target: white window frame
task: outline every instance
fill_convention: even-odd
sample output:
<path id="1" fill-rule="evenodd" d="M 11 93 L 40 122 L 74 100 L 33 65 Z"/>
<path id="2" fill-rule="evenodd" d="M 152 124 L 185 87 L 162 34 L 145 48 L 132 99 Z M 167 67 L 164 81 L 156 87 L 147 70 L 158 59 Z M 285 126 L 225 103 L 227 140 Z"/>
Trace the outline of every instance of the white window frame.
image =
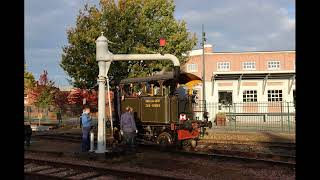
<path id="1" fill-rule="evenodd" d="M 231 63 L 227 61 L 223 61 L 225 62 L 217 62 L 217 71 L 230 71 L 230 69 Z"/>
<path id="2" fill-rule="evenodd" d="M 198 64 L 187 64 L 187 71 L 190 72 L 198 72 Z"/>
<path id="3" fill-rule="evenodd" d="M 281 65 L 280 61 L 274 60 L 269 61 L 267 62 L 268 70 L 280 70 Z"/>
<path id="4" fill-rule="evenodd" d="M 256 70 L 256 62 L 254 61 L 248 61 L 246 62 L 242 62 L 242 69 L 245 70 Z"/>
<path id="5" fill-rule="evenodd" d="M 244 89 L 242 98 L 243 102 L 247 103 L 245 102 L 257 102 L 258 99 L 258 95 L 257 90 L 245 90 Z"/>
<path id="6" fill-rule="evenodd" d="M 283 91 L 278 89 L 274 90 L 273 89 L 271 90 L 272 89 L 268 90 L 267 94 L 268 96 L 268 102 L 282 102 L 283 100 Z"/>

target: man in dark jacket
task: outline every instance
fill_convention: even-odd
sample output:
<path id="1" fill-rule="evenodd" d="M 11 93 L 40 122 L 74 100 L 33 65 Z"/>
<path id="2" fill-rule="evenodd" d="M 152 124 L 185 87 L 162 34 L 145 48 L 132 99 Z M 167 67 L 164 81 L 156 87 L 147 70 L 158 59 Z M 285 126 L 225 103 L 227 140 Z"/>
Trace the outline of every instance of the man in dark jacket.
<path id="1" fill-rule="evenodd" d="M 124 138 L 124 143 L 128 146 L 129 146 L 131 151 L 135 151 L 135 137 L 138 131 L 137 130 L 133 115 L 131 114 L 132 109 L 131 107 L 127 107 L 126 110 L 126 112 L 121 115 L 120 128 L 121 129 L 120 131 Z"/>
<path id="2" fill-rule="evenodd" d="M 24 124 L 25 134 L 25 138 L 26 144 L 29 148 L 30 145 L 30 142 L 32 133 L 32 129 L 31 128 L 30 123 L 26 122 Z"/>

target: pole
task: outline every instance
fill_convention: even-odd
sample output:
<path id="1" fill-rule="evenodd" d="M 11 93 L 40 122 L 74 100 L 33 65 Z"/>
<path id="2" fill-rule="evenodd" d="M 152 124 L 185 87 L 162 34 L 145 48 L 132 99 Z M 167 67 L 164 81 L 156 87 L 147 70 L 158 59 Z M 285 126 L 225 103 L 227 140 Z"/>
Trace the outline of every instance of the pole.
<path id="1" fill-rule="evenodd" d="M 109 111 L 110 116 L 111 130 L 111 137 L 113 140 L 113 121 L 112 116 L 111 103 L 110 96 L 109 83 L 109 79 L 107 75 L 107 87 L 108 97 Z"/>
<path id="2" fill-rule="evenodd" d="M 204 45 L 206 40 L 205 39 L 204 24 L 202 24 L 202 41 L 201 46 L 202 44 L 202 51 L 203 49 L 202 54 L 202 87 L 203 93 L 202 91 L 203 97 L 204 108 L 203 113 L 203 119 L 204 119 L 206 111 L 206 103 L 205 98 L 206 100 L 205 87 L 205 58 Z"/>
<path id="3" fill-rule="evenodd" d="M 288 128 L 290 134 L 290 115 L 289 102 L 287 102 L 288 112 Z"/>
<path id="4" fill-rule="evenodd" d="M 104 61 L 100 61 L 98 62 L 99 68 L 99 72 L 98 83 L 99 87 L 98 96 L 98 129 L 97 146 L 97 150 L 94 152 L 99 153 L 105 153 L 106 148 L 105 133 L 104 134 L 105 130 L 105 84 L 106 80 L 105 73 L 105 63 Z"/>

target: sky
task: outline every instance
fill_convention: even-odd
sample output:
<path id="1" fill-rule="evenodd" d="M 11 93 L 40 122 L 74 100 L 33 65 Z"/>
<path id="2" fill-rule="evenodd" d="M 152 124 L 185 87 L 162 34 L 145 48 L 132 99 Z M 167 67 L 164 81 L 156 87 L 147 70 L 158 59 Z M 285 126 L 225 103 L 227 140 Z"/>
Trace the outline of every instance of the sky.
<path id="1" fill-rule="evenodd" d="M 176 19 L 186 21 L 188 31 L 196 34 L 198 38 L 198 43 L 195 48 L 200 48 L 201 32 L 201 27 L 204 23 L 204 30 L 206 33 L 207 43 L 212 44 L 215 52 L 263 51 L 290 50 L 295 50 L 295 0 L 175 0 L 176 8 L 175 15 Z M 62 47 L 68 45 L 66 30 L 71 27 L 74 27 L 77 16 L 86 3 L 99 6 L 99 0 L 25 0 L 25 39 L 24 43 L 25 47 L 25 60 L 27 64 L 27 70 L 33 73 L 36 80 L 44 70 L 48 70 L 49 79 L 55 81 L 56 86 L 68 86 L 67 75 L 59 65 L 61 59 Z"/>

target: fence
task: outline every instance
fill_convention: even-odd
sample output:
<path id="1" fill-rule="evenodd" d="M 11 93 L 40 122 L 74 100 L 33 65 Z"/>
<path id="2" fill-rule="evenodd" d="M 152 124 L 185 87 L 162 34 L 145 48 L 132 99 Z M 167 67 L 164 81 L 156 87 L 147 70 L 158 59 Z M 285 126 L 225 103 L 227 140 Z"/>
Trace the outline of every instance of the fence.
<path id="1" fill-rule="evenodd" d="M 242 102 L 240 103 L 225 104 L 215 103 L 206 103 L 206 109 L 209 114 L 209 120 L 213 122 L 214 126 L 213 127 L 214 129 L 229 130 L 264 131 L 273 131 L 289 133 L 295 133 L 295 126 L 296 122 L 295 113 L 295 106 L 293 102 Z M 195 104 L 194 109 L 199 112 L 196 115 L 195 119 L 202 119 L 202 112 L 200 112 L 204 110 L 204 103 Z M 221 124 L 217 123 L 217 118 L 216 117 L 218 113 L 222 113 L 226 119 L 225 123 Z"/>
<path id="2" fill-rule="evenodd" d="M 273 131 L 289 133 L 295 133 L 296 118 L 295 117 L 295 106 L 293 102 L 245 102 L 228 104 L 226 105 L 218 103 L 211 103 L 213 102 L 206 103 L 199 101 L 193 107 L 195 114 L 195 119 L 202 119 L 204 108 L 208 111 L 209 119 L 213 124 L 213 130 L 229 130 L 252 131 Z M 79 117 L 82 112 L 82 106 L 73 105 L 68 105 L 63 111 L 57 112 L 53 107 L 43 109 L 32 106 L 25 106 L 24 119 L 37 124 L 65 124 L 72 125 L 79 124 Z M 225 124 L 217 124 L 216 117 L 217 113 L 224 113 L 226 118 Z M 97 120 L 97 112 L 91 112 L 91 115 L 95 123 Z M 106 117 L 109 114 L 108 105 L 106 108 Z M 61 119 L 58 117 L 60 112 Z"/>
<path id="3" fill-rule="evenodd" d="M 79 118 L 82 113 L 83 109 L 83 107 L 78 105 L 69 105 L 64 108 L 64 110 L 57 110 L 56 108 L 52 107 L 45 108 L 41 108 L 33 106 L 25 106 L 24 109 L 24 120 L 27 121 L 31 122 L 32 124 L 49 125 L 79 125 Z M 90 114 L 95 124 L 97 121 L 97 112 L 90 111 L 92 112 Z M 108 113 L 105 114 L 108 115 Z M 108 112 L 110 111 L 105 111 Z"/>

